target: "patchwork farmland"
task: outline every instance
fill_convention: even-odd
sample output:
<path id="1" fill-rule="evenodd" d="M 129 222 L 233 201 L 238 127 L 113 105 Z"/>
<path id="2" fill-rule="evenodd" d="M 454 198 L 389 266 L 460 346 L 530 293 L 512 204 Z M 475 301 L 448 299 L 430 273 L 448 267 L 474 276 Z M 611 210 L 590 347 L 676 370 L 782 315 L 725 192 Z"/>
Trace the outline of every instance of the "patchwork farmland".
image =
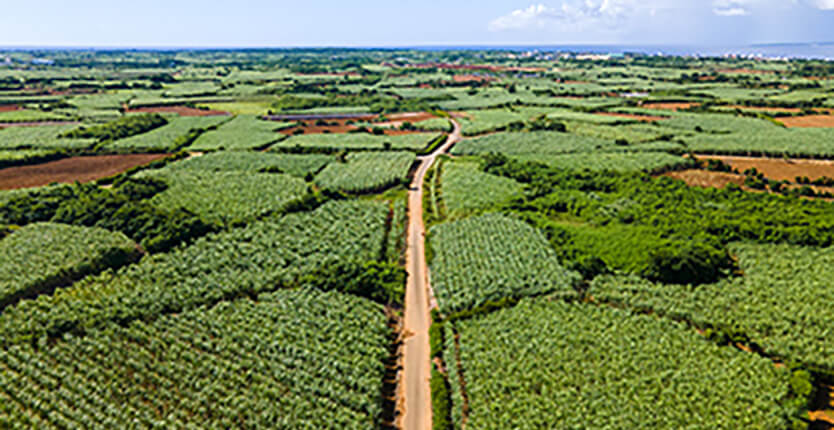
<path id="1" fill-rule="evenodd" d="M 582 429 L 822 429 L 834 427 L 834 319 L 834 85 L 834 64 L 825 61 L 627 55 L 613 59 L 577 56 L 525 56 L 505 50 L 464 51 L 335 49 L 144 51 L 43 51 L 54 63 L 32 64 L 27 50 L 0 52 L 0 113 L 0 428 L 85 428 Z"/>

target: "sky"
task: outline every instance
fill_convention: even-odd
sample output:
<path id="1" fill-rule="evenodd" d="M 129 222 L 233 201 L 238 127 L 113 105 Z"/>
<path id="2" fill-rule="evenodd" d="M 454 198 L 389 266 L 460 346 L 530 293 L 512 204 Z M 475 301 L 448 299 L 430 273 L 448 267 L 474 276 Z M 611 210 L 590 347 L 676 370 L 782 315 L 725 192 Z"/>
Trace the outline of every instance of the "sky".
<path id="1" fill-rule="evenodd" d="M 472 45 L 565 45 L 588 44 L 649 45 L 705 45 L 738 46 L 760 43 L 834 42 L 834 0 L 537 0 L 533 1 L 493 0 L 235 0 L 147 0 L 132 2 L 106 0 L 35 0 L 31 2 L 4 0 L 0 22 L 0 46 L 197 47 L 381 46 Z"/>

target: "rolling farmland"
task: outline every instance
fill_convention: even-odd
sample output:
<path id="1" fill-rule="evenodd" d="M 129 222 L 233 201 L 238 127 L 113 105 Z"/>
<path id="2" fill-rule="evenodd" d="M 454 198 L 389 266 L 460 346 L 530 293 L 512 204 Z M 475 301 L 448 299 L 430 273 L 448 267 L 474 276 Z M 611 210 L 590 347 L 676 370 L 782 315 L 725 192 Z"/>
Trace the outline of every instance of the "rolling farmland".
<path id="1" fill-rule="evenodd" d="M 614 57 L 540 51 L 303 48 L 279 50 L 0 50 L 0 428 L 303 428 L 432 430 L 565 428 L 817 430 L 834 427 L 834 354 L 830 310 L 834 305 L 834 190 L 831 93 L 834 67 L 830 62 L 626 54 Z"/>

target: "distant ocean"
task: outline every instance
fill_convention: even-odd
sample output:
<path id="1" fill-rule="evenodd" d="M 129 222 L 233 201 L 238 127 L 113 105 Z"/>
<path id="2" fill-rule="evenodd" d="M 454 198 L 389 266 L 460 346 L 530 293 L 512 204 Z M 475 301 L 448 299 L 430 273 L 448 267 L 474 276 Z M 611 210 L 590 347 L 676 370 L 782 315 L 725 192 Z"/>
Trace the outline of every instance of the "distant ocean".
<path id="1" fill-rule="evenodd" d="M 0 46 L 0 51 L 40 50 L 44 51 L 57 50 L 131 50 L 146 51 L 197 50 L 265 50 L 333 48 L 360 49 L 410 49 L 432 51 L 455 50 L 500 50 L 526 52 L 530 51 L 611 54 L 639 53 L 649 55 L 706 56 L 712 57 L 729 55 L 752 56 L 771 58 L 821 59 L 834 61 L 834 42 L 822 42 L 820 43 L 797 43 L 761 44 L 742 46 L 629 45 L 469 45 L 404 46 L 366 47 L 312 46 L 306 47 L 189 47 L 96 47 L 6 46 Z"/>
<path id="2" fill-rule="evenodd" d="M 476 45 L 466 46 L 420 46 L 413 49 L 428 50 L 446 50 L 451 49 L 480 50 L 485 49 L 515 51 L 562 52 L 605 54 L 614 54 L 637 53 L 652 55 L 699 56 L 707 56 L 711 57 L 728 55 L 753 56 L 772 58 L 815 59 L 834 60 L 834 41 L 823 43 L 804 43 L 762 44 L 743 46 L 699 46 L 655 45 L 552 45 L 480 46 Z"/>

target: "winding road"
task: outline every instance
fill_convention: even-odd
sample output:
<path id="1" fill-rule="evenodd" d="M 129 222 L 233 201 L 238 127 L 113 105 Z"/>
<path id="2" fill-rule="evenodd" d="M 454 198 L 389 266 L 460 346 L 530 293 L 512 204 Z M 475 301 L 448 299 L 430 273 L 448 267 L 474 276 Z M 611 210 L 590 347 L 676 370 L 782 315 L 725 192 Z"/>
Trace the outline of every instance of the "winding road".
<path id="1" fill-rule="evenodd" d="M 448 151 L 450 147 L 461 139 L 461 129 L 459 124 L 453 120 L 454 130 L 448 137 L 446 142 L 429 155 L 422 157 L 409 191 L 409 219 L 406 256 L 407 279 L 404 324 L 403 328 L 405 335 L 403 354 L 403 370 L 400 387 L 400 406 L 403 410 L 399 427 L 404 430 L 430 430 L 432 425 L 432 414 L 430 388 L 430 356 L 429 337 L 431 292 L 424 248 L 425 236 L 422 205 L 424 177 L 439 155 Z"/>

